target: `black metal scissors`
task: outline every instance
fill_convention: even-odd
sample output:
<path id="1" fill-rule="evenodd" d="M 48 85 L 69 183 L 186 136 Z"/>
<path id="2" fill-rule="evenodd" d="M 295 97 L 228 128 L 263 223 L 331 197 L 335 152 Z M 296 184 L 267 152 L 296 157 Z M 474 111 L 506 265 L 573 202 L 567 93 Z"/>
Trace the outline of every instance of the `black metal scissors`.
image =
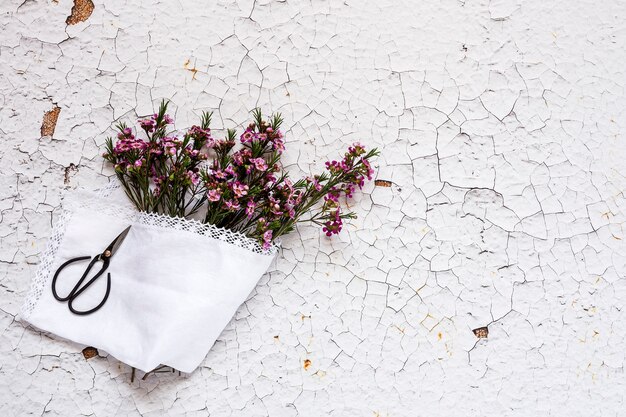
<path id="1" fill-rule="evenodd" d="M 110 260 L 126 237 L 131 227 L 130 225 L 114 239 L 101 254 L 97 254 L 92 260 L 90 256 L 83 256 L 70 259 L 61 265 L 55 272 L 52 282 L 52 292 L 56 300 L 63 302 L 68 301 L 69 310 L 73 313 L 79 315 L 87 315 L 96 311 L 102 307 L 107 300 L 110 292 L 111 282 L 111 275 L 107 272 L 107 286 L 105 295 L 101 302 L 94 308 L 84 311 L 78 311 L 73 306 L 73 302 L 105 272 L 109 266 Z M 83 261 L 91 259 L 83 274 L 76 284 L 67 296 L 63 297 L 59 296 L 56 290 L 56 282 L 60 272 L 67 266 L 73 263 Z M 81 286 L 83 282 L 87 277 L 92 268 L 98 260 L 102 262 L 102 267 L 85 285 Z"/>

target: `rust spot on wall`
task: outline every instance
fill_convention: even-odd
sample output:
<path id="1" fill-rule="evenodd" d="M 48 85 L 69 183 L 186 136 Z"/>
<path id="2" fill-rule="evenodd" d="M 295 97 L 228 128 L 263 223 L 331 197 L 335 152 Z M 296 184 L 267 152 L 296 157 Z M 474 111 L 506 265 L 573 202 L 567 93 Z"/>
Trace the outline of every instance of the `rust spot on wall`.
<path id="1" fill-rule="evenodd" d="M 392 186 L 392 182 L 391 181 L 383 180 L 375 180 L 375 186 L 384 187 L 390 187 Z"/>
<path id="2" fill-rule="evenodd" d="M 488 338 L 488 328 L 486 327 L 481 327 L 473 330 L 474 334 L 479 338 Z"/>
<path id="3" fill-rule="evenodd" d="M 96 348 L 92 347 L 86 347 L 82 352 L 85 359 L 90 359 L 96 356 L 98 356 L 98 351 Z"/>
<path id="4" fill-rule="evenodd" d="M 198 69 L 193 66 L 193 68 L 190 67 L 191 62 L 188 58 L 184 64 L 184 69 L 191 72 L 193 74 L 192 76 L 192 80 L 195 80 Z"/>
<path id="5" fill-rule="evenodd" d="M 74 25 L 78 23 L 86 21 L 91 15 L 94 9 L 94 3 L 90 0 L 74 0 L 74 6 L 72 7 L 70 16 L 67 17 L 66 22 L 67 25 Z"/>
<path id="6" fill-rule="evenodd" d="M 48 136 L 53 136 L 58 118 L 61 110 L 56 104 L 53 109 L 44 113 L 43 119 L 41 127 L 41 137 Z"/>
<path id="7" fill-rule="evenodd" d="M 311 361 L 309 359 L 305 359 L 304 362 L 303 366 L 304 370 L 308 370 L 308 369 L 311 365 Z"/>

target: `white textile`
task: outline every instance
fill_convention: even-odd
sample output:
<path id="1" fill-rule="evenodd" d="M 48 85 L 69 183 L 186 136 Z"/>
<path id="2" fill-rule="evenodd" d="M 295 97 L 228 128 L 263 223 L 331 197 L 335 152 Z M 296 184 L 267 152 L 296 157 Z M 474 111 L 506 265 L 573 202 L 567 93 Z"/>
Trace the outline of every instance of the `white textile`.
<path id="1" fill-rule="evenodd" d="M 55 226 L 32 286 L 22 309 L 22 317 L 36 327 L 81 344 L 92 346 L 105 351 L 127 364 L 144 371 L 149 371 L 161 364 L 189 373 L 200 364 L 219 335 L 270 265 L 277 250 L 275 246 L 269 251 L 263 251 L 255 241 L 240 234 L 200 223 L 196 221 L 138 212 L 126 202 L 122 191 L 113 189 L 113 195 L 106 196 L 96 193 L 77 191 L 64 200 L 62 213 Z M 73 257 L 98 255 L 128 225 L 132 226 L 125 240 L 111 259 L 107 272 L 111 273 L 111 289 L 108 299 L 102 308 L 90 315 L 78 316 L 69 311 L 67 302 L 59 302 L 52 296 L 51 283 L 54 273 L 61 264 Z M 76 299 L 73 306 L 78 310 L 86 310 L 97 305 L 103 297 L 106 289 L 106 273 Z M 85 261 L 69 266 L 59 274 L 57 289 L 61 296 L 67 295 L 89 263 Z M 97 262 L 92 269 L 93 274 L 101 268 Z"/>

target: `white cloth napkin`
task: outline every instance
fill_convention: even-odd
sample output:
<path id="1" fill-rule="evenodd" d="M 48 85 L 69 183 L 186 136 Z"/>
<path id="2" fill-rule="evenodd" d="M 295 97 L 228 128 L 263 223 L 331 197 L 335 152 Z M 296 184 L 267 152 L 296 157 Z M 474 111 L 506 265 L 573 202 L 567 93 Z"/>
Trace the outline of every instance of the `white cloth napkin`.
<path id="1" fill-rule="evenodd" d="M 86 192 L 77 192 L 64 200 L 62 213 L 54 229 L 31 289 L 22 309 L 22 317 L 36 327 L 81 344 L 92 346 L 105 351 L 129 365 L 147 372 L 162 364 L 186 372 L 192 372 L 201 362 L 224 328 L 272 262 L 277 248 L 264 252 L 256 242 L 242 235 L 190 220 L 137 212 L 127 204 L 118 204 L 126 197 L 117 198 Z M 125 240 L 112 258 L 107 271 L 111 274 L 111 290 L 107 301 L 102 308 L 90 315 L 81 316 L 71 313 L 66 302 L 59 302 L 52 296 L 51 285 L 52 277 L 60 264 L 73 257 L 98 255 L 128 225 L 132 226 Z M 106 285 L 106 274 L 75 300 L 74 309 L 86 310 L 97 305 L 104 296 Z M 87 266 L 86 261 L 69 266 L 60 273 L 57 284 L 58 293 L 67 295 Z M 97 263 L 91 271 L 98 271 L 101 263 Z"/>

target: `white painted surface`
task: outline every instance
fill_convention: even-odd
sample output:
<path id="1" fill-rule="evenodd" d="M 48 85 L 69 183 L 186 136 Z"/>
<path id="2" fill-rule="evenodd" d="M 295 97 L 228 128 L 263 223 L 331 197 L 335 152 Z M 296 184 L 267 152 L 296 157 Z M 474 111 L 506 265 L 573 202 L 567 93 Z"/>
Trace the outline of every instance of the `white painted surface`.
<path id="1" fill-rule="evenodd" d="M 271 416 L 624 415 L 626 325 L 625 138 L 626 2 L 472 1 L 220 1 L 99 1 L 87 22 L 65 26 L 72 2 L 5 0 L 0 7 L 0 185 L 0 415 L 158 415 Z M 152 112 L 153 100 L 172 96 L 179 128 L 190 125 L 202 109 L 216 108 L 216 128 L 244 123 L 253 106 L 284 113 L 288 130 L 287 162 L 296 170 L 321 169 L 324 160 L 355 140 L 382 148 L 377 178 L 394 181 L 393 188 L 369 187 L 353 206 L 361 216 L 340 239 L 328 241 L 316 228 L 304 227 L 285 240 L 282 256 L 239 312 L 197 372 L 187 376 L 162 374 L 130 384 L 130 369 L 111 357 L 84 359 L 78 346 L 34 332 L 14 319 L 50 230 L 63 189 L 102 186 L 111 172 L 98 155 L 112 120 Z M 55 102 L 62 109 L 53 137 L 40 138 L 41 119 Z M 489 325 L 489 339 L 477 339 L 471 329 Z"/>

